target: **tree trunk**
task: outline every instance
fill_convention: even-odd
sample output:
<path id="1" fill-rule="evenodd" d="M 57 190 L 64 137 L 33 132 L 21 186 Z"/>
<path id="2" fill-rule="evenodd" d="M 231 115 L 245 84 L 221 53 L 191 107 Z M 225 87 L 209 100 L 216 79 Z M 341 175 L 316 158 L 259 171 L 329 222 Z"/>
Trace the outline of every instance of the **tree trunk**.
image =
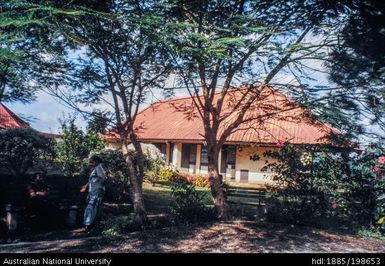
<path id="1" fill-rule="evenodd" d="M 142 225 L 146 223 L 147 219 L 144 203 L 142 189 L 142 184 L 140 176 L 138 172 L 137 168 L 134 163 L 134 158 L 129 154 L 127 144 L 123 144 L 123 152 L 125 159 L 129 172 L 130 183 L 131 193 L 131 197 L 134 210 L 134 222 L 138 225 Z M 141 160 L 136 160 L 139 161 Z"/>
<path id="2" fill-rule="evenodd" d="M 208 147 L 208 161 L 209 183 L 214 203 L 217 213 L 218 218 L 224 220 L 228 219 L 228 207 L 225 198 L 222 186 L 222 181 L 220 177 L 219 170 L 218 157 L 220 149 L 217 145 L 213 145 L 215 146 Z"/>

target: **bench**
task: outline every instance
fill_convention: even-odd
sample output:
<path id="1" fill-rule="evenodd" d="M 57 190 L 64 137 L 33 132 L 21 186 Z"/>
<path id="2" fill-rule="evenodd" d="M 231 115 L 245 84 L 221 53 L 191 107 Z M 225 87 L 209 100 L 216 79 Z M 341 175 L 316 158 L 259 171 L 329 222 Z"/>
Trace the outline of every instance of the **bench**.
<path id="1" fill-rule="evenodd" d="M 230 186 L 225 190 L 226 202 L 230 204 L 244 205 L 251 206 L 255 206 L 257 210 L 255 217 L 261 219 L 259 220 L 264 220 L 267 212 L 266 203 L 266 189 L 264 188 L 240 187 Z"/>
<path id="2" fill-rule="evenodd" d="M 20 222 L 25 225 L 26 220 L 27 206 L 17 206 L 10 204 L 6 204 L 3 210 L 0 211 L 0 223 L 3 223 L 5 225 L 2 225 L 6 231 L 4 236 L 10 240 L 15 239 L 16 232 L 19 230 L 19 226 Z M 52 215 L 55 217 L 52 219 L 61 219 L 57 216 L 59 212 L 63 220 L 62 226 L 66 226 L 68 228 L 76 228 L 79 214 L 83 209 L 76 204 L 69 204 L 64 202 L 57 204 L 56 209 L 56 213 Z M 48 223 L 49 216 L 37 217 L 43 224 L 44 220 Z"/>

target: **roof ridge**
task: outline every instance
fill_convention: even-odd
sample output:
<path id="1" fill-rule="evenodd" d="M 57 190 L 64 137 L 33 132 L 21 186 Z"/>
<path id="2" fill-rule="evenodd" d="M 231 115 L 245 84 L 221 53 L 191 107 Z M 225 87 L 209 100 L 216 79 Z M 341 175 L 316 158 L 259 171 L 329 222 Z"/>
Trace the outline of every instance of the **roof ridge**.
<path id="1" fill-rule="evenodd" d="M 8 115 L 19 123 L 23 124 L 27 126 L 30 126 L 28 122 L 25 121 L 19 117 L 6 106 L 2 103 L 0 101 L 0 107 L 2 107 L 8 114 Z"/>

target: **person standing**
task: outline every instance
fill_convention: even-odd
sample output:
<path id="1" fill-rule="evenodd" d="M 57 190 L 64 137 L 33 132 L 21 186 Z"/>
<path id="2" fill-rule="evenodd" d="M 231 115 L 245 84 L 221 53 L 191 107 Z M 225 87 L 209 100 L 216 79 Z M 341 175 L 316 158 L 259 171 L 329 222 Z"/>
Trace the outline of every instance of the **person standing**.
<path id="1" fill-rule="evenodd" d="M 86 232 L 88 232 L 94 228 L 96 224 L 100 221 L 101 216 L 102 202 L 105 190 L 105 182 L 106 178 L 104 170 L 101 163 L 101 158 L 95 155 L 90 158 L 91 175 L 90 174 L 88 183 L 81 187 L 80 192 L 85 192 L 88 188 L 87 205 L 84 212 L 84 219 L 83 223 L 85 227 Z"/>

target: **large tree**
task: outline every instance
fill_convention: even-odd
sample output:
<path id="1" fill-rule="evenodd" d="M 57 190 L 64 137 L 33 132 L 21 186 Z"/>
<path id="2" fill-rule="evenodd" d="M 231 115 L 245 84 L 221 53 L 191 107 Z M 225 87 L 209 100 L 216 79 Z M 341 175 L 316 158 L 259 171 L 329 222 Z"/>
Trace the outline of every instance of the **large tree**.
<path id="1" fill-rule="evenodd" d="M 328 6 L 324 1 L 266 1 L 217 1 L 213 0 L 197 1 L 181 1 L 175 1 L 172 10 L 174 21 L 169 24 L 170 48 L 181 86 L 187 89 L 194 101 L 194 109 L 201 119 L 204 127 L 204 136 L 208 153 L 208 162 L 209 180 L 214 202 L 220 218 L 227 218 L 227 208 L 220 182 L 218 167 L 218 155 L 227 138 L 241 125 L 247 121 L 253 120 L 262 125 L 267 118 L 299 107 L 288 102 L 279 106 L 267 106 L 267 113 L 246 118 L 245 115 L 252 105 L 258 102 L 262 103 L 276 91 L 270 87 L 278 73 L 285 71 L 294 74 L 292 69 L 300 69 L 307 65 L 306 60 L 321 60 L 325 55 L 325 49 L 336 41 L 333 29 L 337 27 L 335 18 L 341 6 L 336 4 Z M 299 84 L 283 87 L 286 93 L 309 104 L 309 93 L 300 81 L 299 75 L 295 75 Z M 239 97 L 234 99 L 229 110 L 227 99 L 239 86 L 245 86 L 238 93 Z M 315 35 L 323 36 L 317 42 L 313 41 Z"/>
<path id="2" fill-rule="evenodd" d="M 71 20 L 62 29 L 73 57 L 68 59 L 70 70 L 61 80 L 65 86 L 49 87 L 49 91 L 56 96 L 60 97 L 66 104 L 88 116 L 109 118 L 110 124 L 116 129 L 123 151 L 130 176 L 131 193 L 136 223 L 143 224 L 146 220 L 146 214 L 142 192 L 142 185 L 144 174 L 144 157 L 134 124 L 141 105 L 154 88 L 161 87 L 170 70 L 169 65 L 163 52 L 162 39 L 163 15 L 164 7 L 158 5 L 157 1 L 114 1 L 110 0 L 100 5 L 91 1 L 81 3 L 85 7 L 104 14 L 95 17 L 87 15 Z M 99 111 L 95 112 L 83 107 L 100 103 Z M 136 152 L 135 159 L 129 151 L 129 144 L 132 144 Z"/>

